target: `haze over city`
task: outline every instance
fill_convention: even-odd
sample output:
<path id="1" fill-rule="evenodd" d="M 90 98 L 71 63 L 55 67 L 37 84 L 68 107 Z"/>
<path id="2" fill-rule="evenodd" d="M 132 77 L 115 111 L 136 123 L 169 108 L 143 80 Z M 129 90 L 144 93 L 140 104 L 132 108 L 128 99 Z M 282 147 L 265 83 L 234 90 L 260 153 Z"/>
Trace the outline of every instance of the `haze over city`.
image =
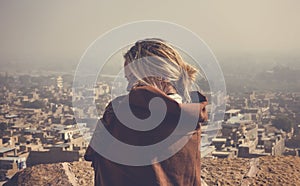
<path id="1" fill-rule="evenodd" d="M 81 56 L 89 45 L 102 34 L 120 25 L 139 20 L 162 20 L 171 22 L 181 25 L 194 32 L 204 40 L 214 52 L 221 64 L 227 63 L 228 59 L 237 57 L 252 58 L 257 62 L 274 61 L 298 60 L 300 47 L 300 23 L 297 19 L 300 17 L 298 9 L 300 2 L 295 0 L 282 1 L 278 0 L 258 1 L 243 1 L 233 0 L 221 2 L 196 1 L 188 2 L 167 0 L 163 1 L 155 0 L 151 1 L 89 1 L 89 3 L 81 1 L 39 1 L 30 0 L 26 1 L 0 1 L 0 22 L 1 26 L 0 41 L 0 63 L 3 70 L 7 67 L 12 69 L 23 64 L 29 64 L 31 68 L 62 65 L 74 70 Z"/>

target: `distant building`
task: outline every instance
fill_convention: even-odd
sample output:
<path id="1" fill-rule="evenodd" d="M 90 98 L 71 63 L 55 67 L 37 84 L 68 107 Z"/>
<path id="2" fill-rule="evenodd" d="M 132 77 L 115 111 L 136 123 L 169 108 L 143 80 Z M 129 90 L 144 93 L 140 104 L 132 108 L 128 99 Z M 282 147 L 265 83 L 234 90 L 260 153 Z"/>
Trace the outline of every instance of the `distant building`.
<path id="1" fill-rule="evenodd" d="M 225 112 L 224 120 L 227 121 L 229 118 L 236 117 L 240 114 L 241 110 L 239 109 L 231 109 Z"/>
<path id="2" fill-rule="evenodd" d="M 239 109 L 231 109 L 225 112 L 225 118 L 222 124 L 222 135 L 212 140 L 212 145 L 216 146 L 215 147 L 215 151 L 211 154 L 216 157 L 222 158 L 235 157 L 233 156 L 248 158 L 269 155 L 273 155 L 275 156 L 282 155 L 285 149 L 285 145 L 284 140 L 282 133 L 266 134 L 266 130 L 263 128 L 258 128 L 258 122 L 259 124 L 263 115 L 260 109 L 252 108 L 247 108 L 242 110 L 243 114 L 239 113 L 242 111 Z"/>
<path id="3" fill-rule="evenodd" d="M 11 147 L 3 147 L 1 148 L 0 149 L 0 157 L 1 157 L 16 156 L 17 152 L 16 154 L 16 148 L 14 147 L 9 148 Z"/>
<path id="4" fill-rule="evenodd" d="M 0 181 L 5 180 L 7 176 L 15 174 L 18 170 L 25 168 L 26 168 L 26 158 L 17 156 L 17 153 L 15 148 L 3 147 L 1 148 L 0 149 Z"/>
<path id="5" fill-rule="evenodd" d="M 63 88 L 63 78 L 60 76 L 58 76 L 56 80 L 57 84 L 57 86 L 61 91 Z"/>
<path id="6" fill-rule="evenodd" d="M 276 135 L 268 137 L 262 139 L 264 142 L 264 146 L 265 152 L 271 154 L 269 155 L 279 156 L 283 154 L 285 149 L 285 145 L 284 140 L 281 135 Z"/>
<path id="7" fill-rule="evenodd" d="M 69 146 L 68 144 L 60 144 L 62 145 L 57 145 L 53 146 L 48 149 L 44 149 L 43 151 L 31 151 L 29 154 L 27 161 L 27 165 L 30 166 L 36 165 L 39 164 L 45 164 L 63 162 L 68 162 L 79 161 L 80 156 L 79 151 L 72 151 L 66 150 L 70 147 Z"/>

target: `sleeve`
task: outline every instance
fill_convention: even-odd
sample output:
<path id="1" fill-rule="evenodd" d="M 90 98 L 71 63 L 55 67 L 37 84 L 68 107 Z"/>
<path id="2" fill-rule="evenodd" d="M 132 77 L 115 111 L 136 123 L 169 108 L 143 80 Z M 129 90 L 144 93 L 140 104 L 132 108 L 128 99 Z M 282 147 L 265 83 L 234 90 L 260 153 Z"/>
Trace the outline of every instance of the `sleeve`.
<path id="1" fill-rule="evenodd" d="M 97 153 L 92 149 L 93 148 L 89 145 L 84 155 L 84 159 L 87 161 L 93 161 L 94 154 Z"/>

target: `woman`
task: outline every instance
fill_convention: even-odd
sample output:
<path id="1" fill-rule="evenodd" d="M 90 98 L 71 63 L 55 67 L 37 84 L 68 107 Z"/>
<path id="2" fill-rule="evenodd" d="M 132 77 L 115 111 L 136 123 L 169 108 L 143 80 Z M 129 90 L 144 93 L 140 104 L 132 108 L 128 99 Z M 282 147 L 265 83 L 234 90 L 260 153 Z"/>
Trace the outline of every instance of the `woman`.
<path id="1" fill-rule="evenodd" d="M 167 137 L 172 134 L 180 118 L 180 112 L 186 112 L 191 117 L 197 118 L 197 121 L 202 122 L 207 120 L 207 113 L 205 109 L 207 102 L 206 98 L 200 101 L 196 104 L 186 104 L 192 101 L 190 90 L 191 87 L 196 78 L 197 70 L 185 62 L 174 48 L 163 40 L 157 39 L 146 39 L 141 41 L 136 42 L 124 56 L 125 60 L 125 76 L 128 81 L 128 95 L 114 100 L 108 105 L 101 121 L 103 121 L 107 130 L 116 138 L 125 143 L 140 146 L 144 146 L 158 143 Z M 98 154 L 93 148 L 89 146 L 84 157 L 87 161 L 91 161 L 95 171 L 95 185 L 119 186 L 164 185 L 180 185 L 184 186 L 195 185 L 201 185 L 200 171 L 200 126 L 196 125 L 191 132 L 188 142 L 175 154 L 168 159 L 145 166 L 133 166 L 123 165 L 111 161 Z M 129 128 L 117 118 L 115 113 L 122 112 L 125 104 L 129 104 L 132 112 L 135 116 L 141 119 L 145 119 L 151 115 L 148 107 L 150 100 L 155 97 L 158 97 L 164 100 L 167 109 L 165 117 L 160 125 L 152 130 L 148 131 L 137 131 Z M 195 115 L 194 109 L 198 110 Z"/>

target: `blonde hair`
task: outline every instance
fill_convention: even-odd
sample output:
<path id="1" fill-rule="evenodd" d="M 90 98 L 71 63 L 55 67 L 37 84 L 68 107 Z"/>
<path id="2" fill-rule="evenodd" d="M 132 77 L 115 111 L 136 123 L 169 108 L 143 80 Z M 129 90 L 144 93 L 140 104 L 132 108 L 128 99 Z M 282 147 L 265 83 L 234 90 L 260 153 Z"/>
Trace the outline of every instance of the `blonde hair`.
<path id="1" fill-rule="evenodd" d="M 146 84 L 158 87 L 157 85 L 157 81 L 154 81 L 153 78 L 145 78 L 145 75 L 153 77 L 157 79 L 170 82 L 181 96 L 183 97 L 185 102 L 190 102 L 190 97 L 189 93 L 192 83 L 195 82 L 196 78 L 198 72 L 196 68 L 185 62 L 180 55 L 171 45 L 164 41 L 160 39 L 144 39 L 146 40 L 137 41 L 127 52 L 124 56 L 125 60 L 125 69 L 127 65 L 128 67 L 130 72 L 137 80 L 142 82 Z M 138 62 L 133 65 L 128 65 L 133 63 L 131 62 Z"/>

